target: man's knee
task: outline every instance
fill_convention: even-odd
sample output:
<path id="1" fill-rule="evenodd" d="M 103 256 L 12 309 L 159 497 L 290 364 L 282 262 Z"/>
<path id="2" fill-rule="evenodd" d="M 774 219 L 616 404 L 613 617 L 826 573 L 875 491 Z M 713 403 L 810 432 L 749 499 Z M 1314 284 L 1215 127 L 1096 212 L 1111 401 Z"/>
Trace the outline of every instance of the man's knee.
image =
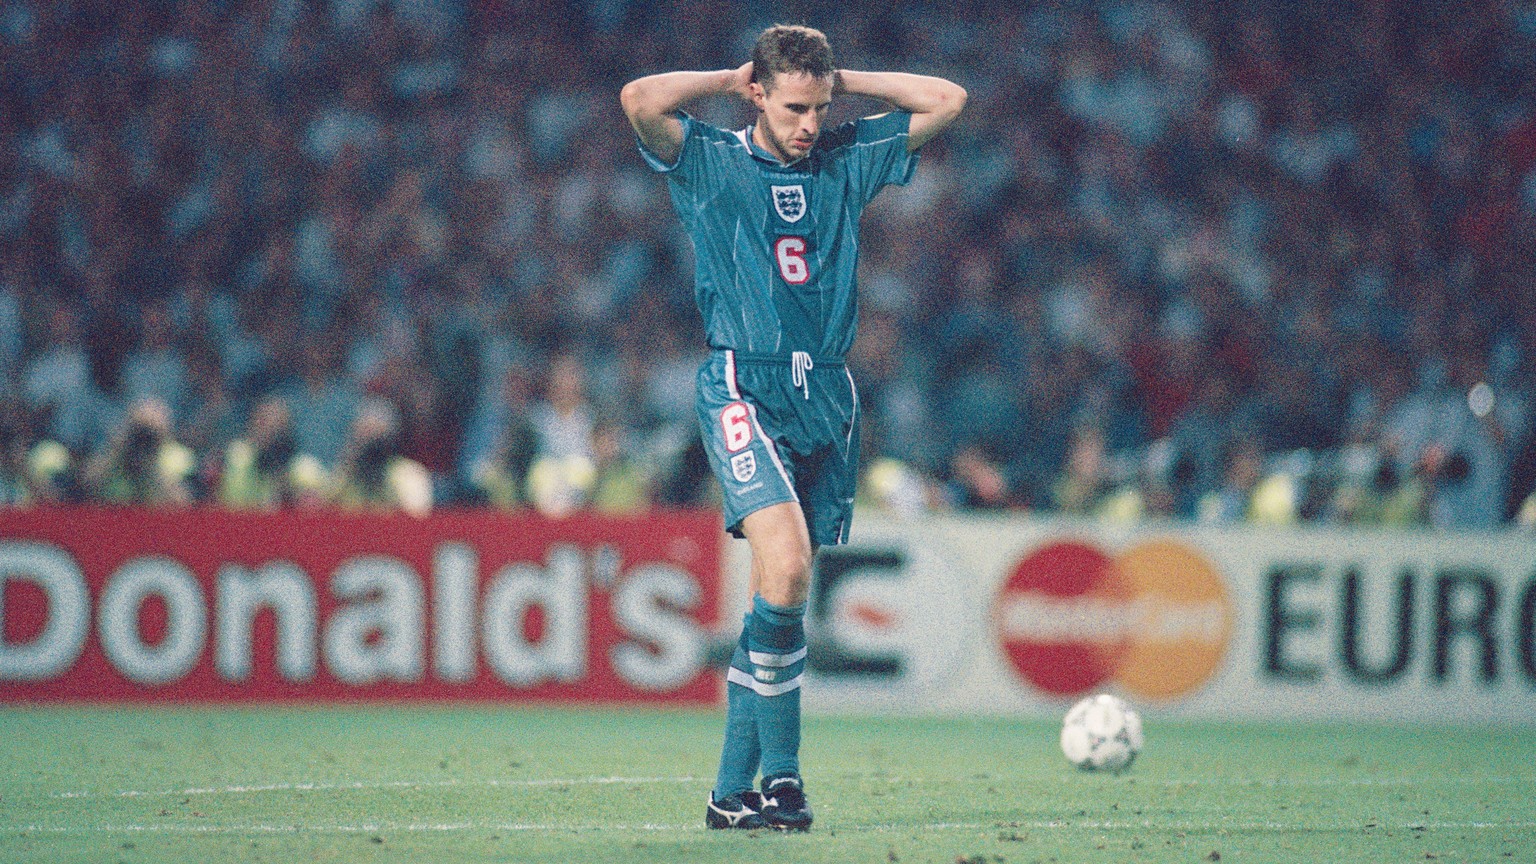
<path id="1" fill-rule="evenodd" d="M 798 605 L 804 602 L 809 586 L 814 550 L 805 524 L 803 512 L 798 504 L 788 503 L 766 508 L 749 515 L 743 522 L 743 530 L 752 548 L 754 573 L 757 577 L 759 592 L 771 603 L 778 605 Z"/>
<path id="2" fill-rule="evenodd" d="M 760 593 L 766 600 L 777 605 L 792 606 L 804 603 L 809 589 L 813 559 L 810 546 L 803 548 L 776 550 L 760 559 L 761 573 Z"/>

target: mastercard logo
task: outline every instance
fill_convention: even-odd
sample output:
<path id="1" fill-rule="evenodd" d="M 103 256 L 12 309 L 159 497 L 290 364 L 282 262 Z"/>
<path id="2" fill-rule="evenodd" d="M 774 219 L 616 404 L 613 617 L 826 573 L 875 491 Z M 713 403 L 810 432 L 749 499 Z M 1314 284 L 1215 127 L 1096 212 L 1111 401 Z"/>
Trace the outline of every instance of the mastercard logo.
<path id="1" fill-rule="evenodd" d="M 1114 681 L 1132 695 L 1152 699 L 1171 699 L 1197 690 L 1216 672 L 1225 656 L 1235 624 L 1235 610 L 1221 574 L 1203 555 L 1181 542 L 1163 539 L 1140 543 L 1114 555 L 1080 540 L 1056 542 L 1033 549 L 1014 567 L 996 597 L 993 614 L 1000 645 L 1013 667 L 1034 687 L 1051 695 L 1078 695 Z"/>

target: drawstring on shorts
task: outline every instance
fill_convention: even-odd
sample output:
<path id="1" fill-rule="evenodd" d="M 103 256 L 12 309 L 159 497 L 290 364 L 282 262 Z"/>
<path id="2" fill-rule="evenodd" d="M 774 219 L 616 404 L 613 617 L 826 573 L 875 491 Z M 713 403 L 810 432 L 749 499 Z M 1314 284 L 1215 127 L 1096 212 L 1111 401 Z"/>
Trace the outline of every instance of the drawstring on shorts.
<path id="1" fill-rule="evenodd" d="M 782 368 L 787 360 L 790 367 L 792 387 L 801 392 L 804 399 L 810 401 L 810 371 L 817 368 L 828 369 L 845 368 L 844 358 L 833 356 L 814 357 L 807 351 L 793 351 L 788 354 L 774 354 L 737 351 L 733 349 L 723 349 L 726 356 L 730 375 L 734 378 L 734 370 L 737 365 L 762 365 Z"/>
<path id="2" fill-rule="evenodd" d="M 794 351 L 791 355 L 792 386 L 802 390 L 804 399 L 809 400 L 809 389 L 807 372 L 815 367 L 810 353 L 802 351 Z"/>

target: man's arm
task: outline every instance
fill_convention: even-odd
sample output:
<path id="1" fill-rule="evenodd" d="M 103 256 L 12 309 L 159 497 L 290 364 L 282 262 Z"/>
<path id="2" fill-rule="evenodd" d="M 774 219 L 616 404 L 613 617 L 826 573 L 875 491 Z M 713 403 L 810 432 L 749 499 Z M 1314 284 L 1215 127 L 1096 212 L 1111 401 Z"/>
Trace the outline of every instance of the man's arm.
<path id="1" fill-rule="evenodd" d="M 750 101 L 751 97 L 749 86 L 752 66 L 750 62 L 736 69 L 713 71 L 678 71 L 653 75 L 631 81 L 622 88 L 620 98 L 622 107 L 646 149 L 669 165 L 678 159 L 683 142 L 683 126 L 676 113 L 689 101 L 707 96 L 735 94 Z"/>
<path id="2" fill-rule="evenodd" d="M 887 102 L 897 108 L 911 113 L 908 149 L 914 152 L 953 121 L 964 107 L 968 94 L 961 86 L 942 78 L 906 73 L 838 70 L 834 92 L 867 96 Z"/>

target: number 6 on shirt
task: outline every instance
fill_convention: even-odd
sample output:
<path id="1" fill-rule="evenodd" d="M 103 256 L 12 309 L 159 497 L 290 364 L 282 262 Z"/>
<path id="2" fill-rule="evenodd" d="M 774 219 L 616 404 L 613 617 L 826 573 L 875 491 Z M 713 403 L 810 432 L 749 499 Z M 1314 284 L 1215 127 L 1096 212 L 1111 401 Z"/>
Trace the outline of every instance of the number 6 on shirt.
<path id="1" fill-rule="evenodd" d="M 809 278 L 809 265 L 804 255 L 807 249 L 806 239 L 798 236 L 781 236 L 774 244 L 775 256 L 782 278 L 790 284 L 797 285 L 804 284 Z"/>

